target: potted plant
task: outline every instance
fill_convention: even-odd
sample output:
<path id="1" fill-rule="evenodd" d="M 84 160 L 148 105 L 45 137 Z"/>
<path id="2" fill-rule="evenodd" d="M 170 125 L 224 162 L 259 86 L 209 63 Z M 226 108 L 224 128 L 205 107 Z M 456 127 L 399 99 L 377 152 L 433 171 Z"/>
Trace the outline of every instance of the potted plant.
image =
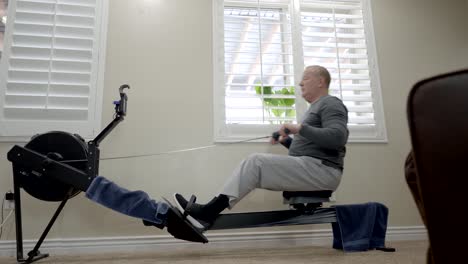
<path id="1" fill-rule="evenodd" d="M 295 109 L 277 109 L 284 107 L 293 107 L 295 103 L 295 98 L 271 98 L 267 95 L 279 95 L 277 96 L 286 95 L 295 95 L 295 87 L 293 86 L 289 87 L 285 87 L 279 90 L 275 90 L 270 86 L 255 86 L 256 94 L 261 96 L 264 95 L 268 97 L 260 97 L 263 101 L 264 106 L 264 110 L 267 112 L 270 117 L 272 116 L 280 118 L 295 117 L 296 113 Z M 280 124 L 285 122 L 283 120 L 279 120 Z M 272 123 L 274 122 L 270 121 Z"/>

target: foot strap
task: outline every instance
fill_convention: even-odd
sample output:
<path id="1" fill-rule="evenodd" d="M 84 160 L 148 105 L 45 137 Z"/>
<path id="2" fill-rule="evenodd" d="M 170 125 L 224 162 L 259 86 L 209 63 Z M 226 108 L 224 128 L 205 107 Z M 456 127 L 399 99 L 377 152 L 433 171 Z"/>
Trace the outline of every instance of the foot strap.
<path id="1" fill-rule="evenodd" d="M 185 209 L 184 208 L 184 212 L 183 214 L 185 218 L 190 214 L 193 204 L 196 202 L 196 196 L 194 195 L 192 195 L 189 200 Z"/>

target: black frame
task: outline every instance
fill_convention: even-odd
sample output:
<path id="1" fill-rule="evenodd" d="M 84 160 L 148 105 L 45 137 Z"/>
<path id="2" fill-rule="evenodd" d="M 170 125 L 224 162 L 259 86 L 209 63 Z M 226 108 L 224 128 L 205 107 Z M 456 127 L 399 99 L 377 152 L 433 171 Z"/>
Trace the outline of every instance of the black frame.
<path id="1" fill-rule="evenodd" d="M 115 116 L 111 123 L 104 128 L 95 139 L 88 142 L 88 159 L 82 161 L 87 163 L 87 171 L 79 170 L 65 163 L 53 160 L 45 155 L 18 145 L 15 145 L 7 154 L 8 160 L 13 163 L 13 171 L 15 214 L 17 263 L 31 263 L 50 256 L 46 253 L 44 254 L 40 253 L 39 249 L 50 230 L 72 194 L 74 190 L 86 191 L 93 179 L 98 175 L 100 154 L 99 145 L 106 136 L 123 120 L 126 114 L 128 98 L 124 91 L 125 88 L 131 88 L 125 84 L 119 87 L 120 100 L 114 102 L 115 106 Z M 48 176 L 72 186 L 66 196 L 61 202 L 36 244 L 33 250 L 30 251 L 25 259 L 23 248 L 22 221 L 21 204 L 21 183 L 18 176 L 14 176 L 18 173 L 22 173 L 18 170 L 19 165 L 24 168 L 39 168 Z M 62 175 L 67 175 L 67 177 L 62 177 Z"/>

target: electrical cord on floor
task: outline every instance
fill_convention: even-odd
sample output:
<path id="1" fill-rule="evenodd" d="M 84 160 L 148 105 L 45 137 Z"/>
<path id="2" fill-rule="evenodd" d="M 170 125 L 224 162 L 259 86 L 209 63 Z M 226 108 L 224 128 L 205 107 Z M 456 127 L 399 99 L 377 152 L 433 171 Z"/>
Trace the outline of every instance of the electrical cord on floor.
<path id="1" fill-rule="evenodd" d="M 2 208 L 1 213 L 0 230 L 0 239 L 1 239 L 3 232 L 3 227 L 6 222 L 7 222 L 9 218 L 12 214 L 14 210 L 11 210 L 9 214 L 7 215 L 5 219 L 4 218 L 4 210 L 5 198 L 3 198 L 2 203 L 1 210 Z"/>
<path id="2" fill-rule="evenodd" d="M 1 239 L 3 232 L 3 227 L 4 211 L 4 205 L 5 199 L 4 197 L 2 201 L 1 212 L 1 217 L 0 224 L 1 222 L 0 229 L 0 239 Z"/>

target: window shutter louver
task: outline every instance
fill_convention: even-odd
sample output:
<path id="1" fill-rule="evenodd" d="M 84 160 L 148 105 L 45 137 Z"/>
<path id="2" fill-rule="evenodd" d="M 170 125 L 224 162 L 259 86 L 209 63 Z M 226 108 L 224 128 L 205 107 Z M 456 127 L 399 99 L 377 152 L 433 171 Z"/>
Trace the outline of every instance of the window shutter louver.
<path id="1" fill-rule="evenodd" d="M 349 121 L 348 126 L 351 132 L 351 138 L 358 138 L 360 134 L 365 137 L 377 136 L 374 99 L 372 87 L 372 81 L 370 73 L 370 60 L 368 52 L 362 4 L 360 0 L 335 1 L 329 0 L 301 0 L 301 21 L 304 61 L 304 65 L 321 65 L 327 67 L 332 76 L 332 82 L 330 88 L 330 94 L 342 99 L 349 111 Z"/>
<path id="2" fill-rule="evenodd" d="M 226 124 L 275 124 L 286 121 L 290 122 L 296 120 L 295 109 L 294 81 L 292 39 L 292 26 L 288 0 L 255 0 L 251 1 L 224 1 L 224 76 Z"/>
<path id="3" fill-rule="evenodd" d="M 0 113 L 1 130 L 2 136 L 28 136 L 53 130 L 67 131 L 79 134 L 88 138 L 93 136 L 95 127 L 100 121 L 100 115 L 96 114 L 98 99 L 98 75 L 103 1 L 95 0 L 16 0 L 9 16 L 9 28 L 8 41 L 5 47 L 6 51 L 2 60 L 2 77 L 1 81 L 2 109 Z"/>

